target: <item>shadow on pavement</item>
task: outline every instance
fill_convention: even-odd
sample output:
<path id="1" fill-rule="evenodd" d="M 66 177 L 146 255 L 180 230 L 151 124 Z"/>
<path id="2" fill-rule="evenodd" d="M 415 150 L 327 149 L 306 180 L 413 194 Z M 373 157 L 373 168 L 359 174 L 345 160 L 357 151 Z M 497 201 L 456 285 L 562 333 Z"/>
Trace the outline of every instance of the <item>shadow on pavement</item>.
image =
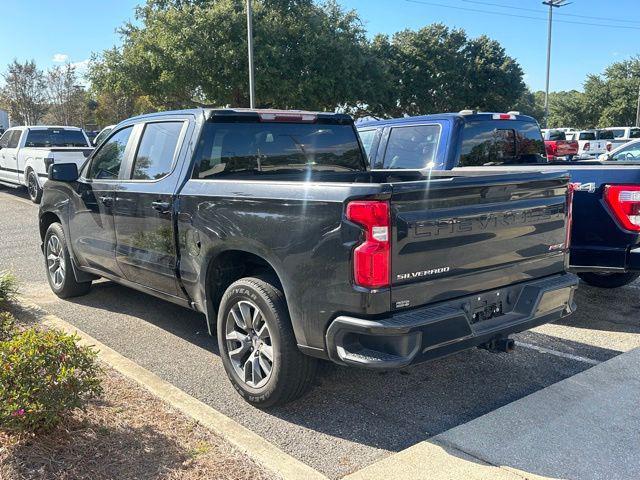
<path id="1" fill-rule="evenodd" d="M 215 366 L 215 379 L 208 388 L 189 384 L 183 371 L 180 380 L 176 381 L 177 372 L 168 375 L 168 380 L 190 392 L 202 392 L 206 402 L 248 426 L 245 415 L 248 411 L 261 422 L 269 417 L 355 443 L 391 451 L 398 451 L 436 434 L 461 424 L 586 369 L 592 365 L 574 360 L 541 354 L 533 350 L 522 348 L 511 354 L 496 354 L 477 349 L 467 351 L 442 359 L 398 371 L 378 372 L 337 366 L 325 362 L 317 378 L 315 388 L 303 398 L 289 405 L 260 412 L 245 404 L 235 393 L 224 375 L 215 341 L 207 336 L 204 316 L 169 303 L 134 291 L 111 282 L 98 282 L 89 295 L 72 299 L 74 303 L 133 317 L 158 327 L 206 351 L 205 360 Z M 164 363 L 171 365 L 173 350 L 158 347 L 154 354 Z M 609 359 L 620 352 L 590 347 L 600 359 Z M 554 338 L 534 333 L 541 342 Z M 571 347 L 578 350 L 581 345 L 574 341 Z M 131 341 L 135 342 L 135 332 L 131 332 Z M 195 369 L 200 360 L 194 358 Z M 211 362 L 211 352 L 216 356 Z"/>
<path id="2" fill-rule="evenodd" d="M 578 306 L 577 313 L 556 322 L 556 324 L 588 329 L 615 332 L 636 333 L 640 334 L 640 284 L 636 282 L 624 287 L 613 289 L 605 289 L 593 287 L 581 282 L 576 294 L 576 302 Z"/>

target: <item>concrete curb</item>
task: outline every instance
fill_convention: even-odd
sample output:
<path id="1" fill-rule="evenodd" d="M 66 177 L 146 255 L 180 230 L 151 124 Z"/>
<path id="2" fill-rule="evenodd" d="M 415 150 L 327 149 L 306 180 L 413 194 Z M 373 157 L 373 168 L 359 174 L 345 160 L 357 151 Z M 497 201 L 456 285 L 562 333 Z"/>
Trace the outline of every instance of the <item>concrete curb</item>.
<path id="1" fill-rule="evenodd" d="M 97 351 L 100 359 L 124 375 L 133 380 L 170 405 L 220 436 L 239 450 L 247 454 L 269 470 L 287 479 L 312 480 L 327 480 L 326 476 L 284 452 L 260 436 L 218 411 L 184 392 L 72 325 L 58 317 L 48 313 L 39 306 L 24 298 L 17 303 L 23 308 L 35 313 L 44 324 L 71 334 L 76 334 L 80 339 L 79 344 L 93 346 Z"/>

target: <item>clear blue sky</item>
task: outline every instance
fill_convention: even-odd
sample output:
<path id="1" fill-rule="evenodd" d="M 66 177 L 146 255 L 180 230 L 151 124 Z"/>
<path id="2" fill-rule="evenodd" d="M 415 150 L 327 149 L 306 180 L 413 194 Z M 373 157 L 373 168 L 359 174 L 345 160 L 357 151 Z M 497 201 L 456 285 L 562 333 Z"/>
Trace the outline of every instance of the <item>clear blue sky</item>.
<path id="1" fill-rule="evenodd" d="M 390 33 L 406 28 L 417 28 L 435 22 L 441 22 L 449 26 L 464 28 L 472 37 L 484 34 L 499 41 L 506 49 L 508 54 L 516 58 L 525 72 L 525 81 L 533 90 L 544 89 L 546 48 L 546 9 L 539 0 L 338 0 L 347 8 L 357 10 L 364 21 L 369 34 Z M 133 19 L 133 9 L 141 0 L 2 0 L 2 19 L 0 31 L 0 69 L 14 58 L 21 60 L 33 58 L 44 69 L 64 61 L 80 64 L 80 68 L 93 52 L 98 52 L 119 43 L 119 38 L 115 31 L 124 21 Z M 608 64 L 640 53 L 640 0 L 573 0 L 573 4 L 555 10 L 559 15 L 555 16 L 551 90 L 580 89 L 587 73 L 601 73 Z M 610 25 L 606 27 L 563 22 L 578 22 Z M 518 16 L 512 17 L 488 13 L 495 12 Z M 580 15 L 596 18 L 587 18 L 569 15 Z"/>

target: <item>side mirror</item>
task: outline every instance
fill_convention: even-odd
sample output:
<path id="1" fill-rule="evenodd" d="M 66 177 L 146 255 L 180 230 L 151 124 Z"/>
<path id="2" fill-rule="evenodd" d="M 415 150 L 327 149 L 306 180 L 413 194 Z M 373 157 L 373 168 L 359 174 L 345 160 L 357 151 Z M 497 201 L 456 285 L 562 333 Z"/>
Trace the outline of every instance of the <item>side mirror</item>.
<path id="1" fill-rule="evenodd" d="M 611 155 L 609 154 L 600 154 L 598 158 L 599 161 L 607 161 L 611 160 Z"/>
<path id="2" fill-rule="evenodd" d="M 57 164 L 53 163 L 49 168 L 48 177 L 51 180 L 65 182 L 72 182 L 76 181 L 79 177 L 78 166 L 74 163 L 63 163 Z"/>

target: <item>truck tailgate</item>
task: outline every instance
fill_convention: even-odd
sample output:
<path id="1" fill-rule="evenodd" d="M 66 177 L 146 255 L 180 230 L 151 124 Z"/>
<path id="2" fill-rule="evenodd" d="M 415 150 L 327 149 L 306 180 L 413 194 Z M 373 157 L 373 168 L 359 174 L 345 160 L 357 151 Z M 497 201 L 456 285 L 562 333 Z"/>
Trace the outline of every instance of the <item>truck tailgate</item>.
<path id="1" fill-rule="evenodd" d="M 461 173 L 441 177 L 434 172 L 435 177 L 425 181 L 392 183 L 392 279 L 391 300 L 393 308 L 414 307 L 427 303 L 449 299 L 562 272 L 565 268 L 567 212 L 566 208 L 568 176 L 565 172 L 545 172 L 503 173 L 479 176 Z"/>
<path id="2" fill-rule="evenodd" d="M 74 163 L 81 166 L 93 150 L 93 148 L 89 147 L 85 148 L 73 147 L 66 148 L 61 147 L 57 148 L 46 149 L 50 152 L 48 156 L 54 158 L 54 163 Z"/>

